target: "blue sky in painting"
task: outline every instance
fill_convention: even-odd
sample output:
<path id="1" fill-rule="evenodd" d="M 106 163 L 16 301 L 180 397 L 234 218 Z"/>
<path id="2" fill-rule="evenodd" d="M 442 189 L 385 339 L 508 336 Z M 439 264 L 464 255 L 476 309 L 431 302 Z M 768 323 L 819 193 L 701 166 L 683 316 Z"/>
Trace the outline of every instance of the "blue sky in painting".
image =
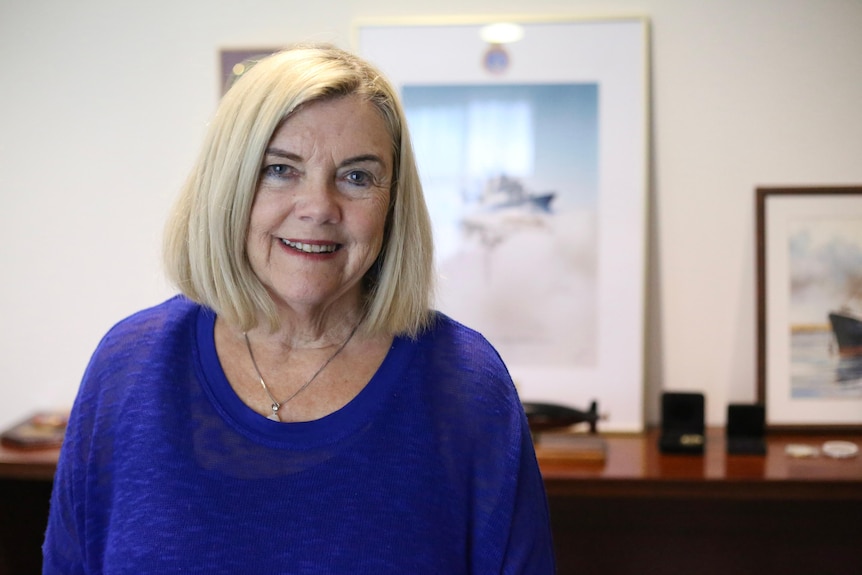
<path id="1" fill-rule="evenodd" d="M 556 191 L 555 209 L 580 208 L 595 208 L 599 190 L 598 171 L 598 84 L 531 84 L 516 85 L 404 86 L 402 94 L 423 180 L 439 193 L 447 187 L 464 197 L 475 194 L 484 179 L 503 174 L 519 178 L 530 191 Z"/>

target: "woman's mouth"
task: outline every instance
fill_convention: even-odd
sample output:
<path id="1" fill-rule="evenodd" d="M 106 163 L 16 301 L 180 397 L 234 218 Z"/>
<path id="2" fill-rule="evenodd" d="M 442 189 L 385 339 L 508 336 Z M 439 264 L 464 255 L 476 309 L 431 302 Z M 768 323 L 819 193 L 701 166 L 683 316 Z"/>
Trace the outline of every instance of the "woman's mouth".
<path id="1" fill-rule="evenodd" d="M 280 239 L 281 243 L 294 250 L 310 254 L 323 254 L 332 253 L 340 249 L 341 244 L 332 243 L 314 244 L 295 241 L 284 239 Z"/>

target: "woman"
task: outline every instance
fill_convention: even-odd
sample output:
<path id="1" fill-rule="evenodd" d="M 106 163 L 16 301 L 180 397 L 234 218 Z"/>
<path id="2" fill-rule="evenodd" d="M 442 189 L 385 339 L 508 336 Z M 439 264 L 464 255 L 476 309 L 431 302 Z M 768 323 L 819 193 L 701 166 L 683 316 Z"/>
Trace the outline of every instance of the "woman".
<path id="1" fill-rule="evenodd" d="M 430 227 L 403 113 L 393 88 L 369 64 L 331 46 L 294 48 L 263 60 L 238 80 L 222 101 L 196 167 L 184 188 L 166 234 L 166 269 L 183 294 L 120 322 L 104 337 L 89 364 L 73 411 L 56 476 L 44 553 L 44 573 L 553 573 L 553 554 L 545 497 L 524 414 L 503 362 L 482 336 L 431 310 L 432 256 Z"/>

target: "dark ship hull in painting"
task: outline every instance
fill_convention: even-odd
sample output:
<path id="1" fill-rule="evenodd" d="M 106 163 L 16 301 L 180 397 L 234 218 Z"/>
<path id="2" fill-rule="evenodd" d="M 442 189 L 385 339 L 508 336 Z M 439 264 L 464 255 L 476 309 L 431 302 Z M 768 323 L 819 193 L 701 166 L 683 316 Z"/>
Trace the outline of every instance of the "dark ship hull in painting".
<path id="1" fill-rule="evenodd" d="M 848 311 L 840 310 L 829 313 L 829 319 L 838 347 L 839 354 L 842 356 L 862 356 L 862 318 Z"/>

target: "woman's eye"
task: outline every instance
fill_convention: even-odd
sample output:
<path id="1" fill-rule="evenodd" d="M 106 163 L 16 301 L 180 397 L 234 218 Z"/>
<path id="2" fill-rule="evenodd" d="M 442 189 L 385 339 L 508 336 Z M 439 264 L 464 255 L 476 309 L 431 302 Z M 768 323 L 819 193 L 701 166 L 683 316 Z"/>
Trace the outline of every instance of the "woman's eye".
<path id="1" fill-rule="evenodd" d="M 265 177 L 279 179 L 289 179 L 295 177 L 297 174 L 297 170 L 292 165 L 275 163 L 273 164 L 264 165 L 262 169 L 262 175 Z"/>
<path id="2" fill-rule="evenodd" d="M 370 185 L 373 181 L 372 176 L 366 172 L 362 171 L 351 171 L 346 174 L 345 179 L 350 183 L 354 185 L 362 186 L 366 186 Z"/>
<path id="3" fill-rule="evenodd" d="M 288 173 L 288 166 L 283 164 L 274 164 L 265 166 L 264 171 L 265 175 L 282 176 Z"/>

